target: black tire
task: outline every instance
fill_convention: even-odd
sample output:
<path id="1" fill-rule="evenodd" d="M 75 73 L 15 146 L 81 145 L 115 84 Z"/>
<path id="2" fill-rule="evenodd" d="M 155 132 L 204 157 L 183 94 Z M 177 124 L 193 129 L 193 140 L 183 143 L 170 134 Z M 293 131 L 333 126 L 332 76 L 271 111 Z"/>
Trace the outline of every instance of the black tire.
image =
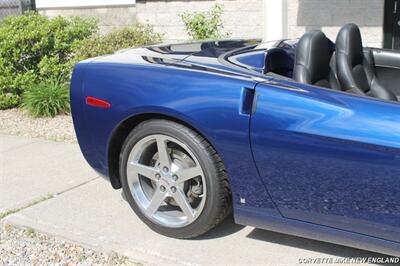
<path id="1" fill-rule="evenodd" d="M 184 239 L 193 238 L 202 235 L 223 221 L 231 211 L 231 198 L 227 174 L 224 166 L 220 158 L 217 153 L 207 141 L 195 131 L 187 127 L 173 121 L 158 119 L 152 119 L 141 123 L 133 129 L 126 139 L 122 148 L 120 156 L 120 174 L 123 191 L 128 202 L 138 217 L 153 230 L 159 233 L 169 237 Z M 177 139 L 188 146 L 198 160 L 204 172 L 204 177 L 207 189 L 205 203 L 203 210 L 196 220 L 184 227 L 178 228 L 171 228 L 159 225 L 153 222 L 144 215 L 131 194 L 128 184 L 126 170 L 128 158 L 131 151 L 135 144 L 143 138 L 153 134 L 163 134 Z"/>

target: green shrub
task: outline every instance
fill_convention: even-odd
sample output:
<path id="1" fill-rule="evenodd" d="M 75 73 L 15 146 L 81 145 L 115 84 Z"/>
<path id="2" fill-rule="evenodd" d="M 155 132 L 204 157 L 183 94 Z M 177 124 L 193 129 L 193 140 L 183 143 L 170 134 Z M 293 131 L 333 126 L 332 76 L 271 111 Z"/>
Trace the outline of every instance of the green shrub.
<path id="1" fill-rule="evenodd" d="M 72 67 L 71 60 L 73 45 L 76 42 L 87 38 L 97 31 L 97 24 L 95 21 L 74 17 L 69 19 L 58 17 L 51 19 L 33 12 L 28 12 L 21 16 L 10 16 L 5 18 L 0 24 L 0 94 L 11 93 L 15 95 L 20 95 L 27 89 L 37 83 L 52 77 L 64 76 L 67 81 Z"/>
<path id="2" fill-rule="evenodd" d="M 49 82 L 42 82 L 35 84 L 23 94 L 22 106 L 34 117 L 53 117 L 59 114 L 64 114 L 69 113 L 70 109 L 69 96 L 69 91 L 68 84 L 62 83 L 61 79 L 56 79 L 52 78 Z"/>
<path id="3" fill-rule="evenodd" d="M 186 30 L 189 36 L 196 40 L 207 39 L 212 39 L 225 38 L 230 36 L 230 33 L 222 33 L 223 26 L 221 17 L 223 13 L 222 7 L 217 4 L 209 11 L 203 12 L 185 12 L 179 15 L 183 22 L 186 28 Z"/>
<path id="4" fill-rule="evenodd" d="M 20 97 L 17 95 L 11 94 L 9 93 L 5 94 L 1 94 L 0 92 L 0 110 L 3 110 L 12 108 L 18 106 L 20 102 Z"/>
<path id="5" fill-rule="evenodd" d="M 110 32 L 109 34 L 103 35 L 95 35 L 90 38 L 77 42 L 75 46 L 75 62 L 88 58 L 114 53 L 116 51 L 127 48 L 157 43 L 162 41 L 162 35 L 155 32 L 152 26 L 137 24 L 137 25 Z"/>
<path id="6" fill-rule="evenodd" d="M 21 16 L 8 16 L 0 24 L 0 109 L 12 108 L 19 104 L 23 94 L 23 105 L 33 116 L 53 116 L 59 113 L 67 112 L 69 108 L 68 101 L 68 91 L 63 84 L 69 81 L 73 66 L 78 61 L 92 57 L 109 54 L 121 49 L 160 42 L 162 36 L 154 31 L 150 25 L 137 25 L 112 32 L 106 35 L 99 35 L 96 20 L 75 17 L 69 18 L 58 17 L 51 19 L 33 12 L 28 12 Z M 53 77 L 64 77 L 58 80 Z"/>

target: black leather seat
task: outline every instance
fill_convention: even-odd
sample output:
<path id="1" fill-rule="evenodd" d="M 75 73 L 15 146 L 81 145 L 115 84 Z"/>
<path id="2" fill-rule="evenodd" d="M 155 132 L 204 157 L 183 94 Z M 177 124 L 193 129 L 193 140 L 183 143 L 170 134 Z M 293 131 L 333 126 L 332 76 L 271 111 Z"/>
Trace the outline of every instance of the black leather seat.
<path id="1" fill-rule="evenodd" d="M 387 100 L 397 101 L 396 95 L 389 90 L 383 87 L 379 82 L 375 74 L 375 70 L 372 64 L 373 60 L 371 53 L 367 50 L 364 52 L 362 45 L 362 41 L 359 28 L 354 24 L 346 24 L 341 29 L 338 34 L 336 41 L 336 66 L 338 79 L 343 90 L 357 94 L 370 96 Z"/>
<path id="2" fill-rule="evenodd" d="M 315 30 L 317 31 L 311 31 L 304 34 L 299 41 L 297 45 L 293 74 L 293 78 L 297 81 L 302 83 L 314 85 L 328 88 L 339 89 L 339 85 L 330 69 L 330 63 L 331 55 L 329 46 L 329 42 L 325 35 L 321 31 Z"/>

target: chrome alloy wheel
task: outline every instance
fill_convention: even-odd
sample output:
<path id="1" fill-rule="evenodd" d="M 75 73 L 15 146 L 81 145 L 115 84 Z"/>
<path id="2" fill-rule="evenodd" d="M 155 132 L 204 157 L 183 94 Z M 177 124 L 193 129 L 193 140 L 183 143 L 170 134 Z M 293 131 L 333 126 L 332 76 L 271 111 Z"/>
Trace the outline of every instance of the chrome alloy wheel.
<path id="1" fill-rule="evenodd" d="M 128 158 L 126 173 L 130 192 L 138 206 L 146 217 L 152 221 L 160 225 L 172 228 L 178 228 L 186 226 L 190 224 L 197 219 L 203 210 L 206 199 L 206 185 L 203 171 L 196 156 L 191 152 L 187 145 L 172 137 L 165 135 L 158 134 L 148 136 L 137 142 L 133 147 Z"/>

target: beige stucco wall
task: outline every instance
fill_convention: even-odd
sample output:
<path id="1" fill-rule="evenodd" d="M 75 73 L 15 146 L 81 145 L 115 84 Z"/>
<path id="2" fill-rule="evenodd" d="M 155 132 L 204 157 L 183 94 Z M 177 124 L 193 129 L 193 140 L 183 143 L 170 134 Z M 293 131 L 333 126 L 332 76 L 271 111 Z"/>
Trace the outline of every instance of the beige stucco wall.
<path id="1" fill-rule="evenodd" d="M 114 29 L 132 25 L 136 23 L 136 6 L 125 6 L 121 7 L 100 7 L 78 8 L 72 8 L 50 9 L 39 9 L 38 12 L 49 17 L 54 17 L 59 15 L 64 16 L 79 16 L 89 18 L 96 18 L 99 22 L 99 26 L 101 33 L 106 33 Z"/>
<path id="2" fill-rule="evenodd" d="M 141 23 L 148 23 L 155 26 L 156 31 L 163 33 L 166 40 L 184 40 L 189 38 L 185 31 L 184 26 L 178 15 L 186 11 L 203 11 L 210 10 L 215 3 L 219 3 L 223 8 L 224 12 L 223 17 L 223 23 L 225 31 L 232 33 L 232 37 L 241 38 L 262 38 L 263 34 L 263 0 L 179 0 L 181 1 L 137 1 L 137 21 Z"/>
<path id="3" fill-rule="evenodd" d="M 231 37 L 242 38 L 263 38 L 263 0 L 158 0 L 153 0 L 149 1 L 143 0 L 138 0 L 135 6 L 127 7 L 116 7 L 68 8 L 46 9 L 39 10 L 39 12 L 50 17 L 59 15 L 66 16 L 74 16 L 93 17 L 99 20 L 100 29 L 103 34 L 115 28 L 131 25 L 137 22 L 142 23 L 147 23 L 153 25 L 156 31 L 164 34 L 165 41 L 175 41 L 186 40 L 190 37 L 186 34 L 184 26 L 178 15 L 186 11 L 203 11 L 210 10 L 215 3 L 219 3 L 224 9 L 223 19 L 224 31 L 232 33 Z"/>
<path id="4" fill-rule="evenodd" d="M 330 38 L 334 41 L 341 25 L 351 22 L 359 24 L 363 38 L 364 46 L 368 46 L 381 47 L 383 42 L 383 24 L 384 0 L 287 0 L 287 36 L 290 38 L 301 36 L 305 31 L 315 29 L 321 29 Z"/>
<path id="5" fill-rule="evenodd" d="M 233 38 L 262 38 L 268 35 L 266 24 L 266 1 L 279 1 L 283 3 L 284 16 L 275 11 L 267 13 L 272 16 L 269 23 L 276 23 L 276 27 L 282 27 L 282 37 L 297 38 L 308 30 L 321 29 L 334 41 L 341 25 L 350 22 L 356 23 L 360 26 L 366 46 L 382 46 L 383 34 L 383 20 L 384 0 L 379 0 L 137 0 L 136 5 L 132 6 L 87 8 L 54 9 L 38 10 L 43 14 L 53 17 L 57 15 L 69 16 L 76 15 L 87 17 L 94 17 L 99 20 L 101 32 L 105 33 L 115 28 L 131 25 L 137 22 L 150 24 L 154 26 L 156 31 L 164 34 L 164 38 L 166 42 L 185 40 L 189 38 L 185 31 L 184 26 L 178 15 L 186 11 L 202 11 L 209 10 L 215 3 L 219 3 L 224 9 L 223 24 L 226 31 L 231 32 Z M 280 25 L 277 20 L 283 17 L 283 21 Z"/>

